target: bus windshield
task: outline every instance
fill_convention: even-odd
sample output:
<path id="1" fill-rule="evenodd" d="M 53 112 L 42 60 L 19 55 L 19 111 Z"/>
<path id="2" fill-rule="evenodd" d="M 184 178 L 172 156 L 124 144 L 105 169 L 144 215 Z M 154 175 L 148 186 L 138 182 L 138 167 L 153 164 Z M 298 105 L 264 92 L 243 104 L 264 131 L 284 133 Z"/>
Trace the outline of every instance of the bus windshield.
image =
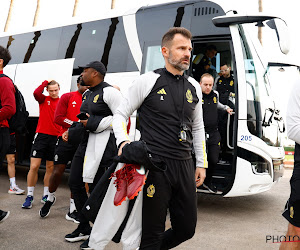
<path id="1" fill-rule="evenodd" d="M 256 50 L 252 48 L 247 39 L 242 26 L 240 26 L 239 31 L 243 54 L 247 92 L 247 124 L 249 132 L 254 135 L 263 140 L 267 145 L 279 147 L 281 144 L 281 137 L 278 123 L 276 119 L 279 118 L 279 110 L 276 109 L 271 94 L 269 80 L 264 75 L 264 66 L 257 55 Z"/>

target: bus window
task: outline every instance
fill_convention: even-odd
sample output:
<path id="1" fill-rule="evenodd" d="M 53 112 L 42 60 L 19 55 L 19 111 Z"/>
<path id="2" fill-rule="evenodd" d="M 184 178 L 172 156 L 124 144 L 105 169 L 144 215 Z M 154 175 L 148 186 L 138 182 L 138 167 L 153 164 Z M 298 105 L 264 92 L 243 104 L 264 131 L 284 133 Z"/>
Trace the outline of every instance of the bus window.
<path id="1" fill-rule="evenodd" d="M 24 61 L 22 62 L 35 62 L 51 60 L 55 60 L 57 57 L 59 42 L 62 30 L 62 28 L 54 28 L 56 29 L 52 29 L 44 30 L 40 32 L 34 32 L 34 36 L 32 38 L 30 45 L 28 45 L 28 49 L 25 55 Z"/>
<path id="2" fill-rule="evenodd" d="M 144 66 L 145 64 L 143 71 L 144 73 L 155 70 L 156 69 L 161 68 L 165 66 L 165 62 L 161 52 L 161 46 L 159 45 L 148 45 L 150 46 L 145 45 L 145 54 L 144 52 L 145 61 Z"/>
<path id="3" fill-rule="evenodd" d="M 116 25 L 116 29 L 114 33 L 113 32 L 113 36 L 109 37 L 109 34 L 107 34 L 107 40 L 110 39 L 112 40 L 111 47 L 109 53 L 107 69 L 108 72 L 125 72 L 138 71 L 137 65 L 136 64 L 134 60 L 128 45 L 127 38 L 126 39 L 123 23 L 123 19 L 119 17 L 118 21 L 118 25 Z M 112 26 L 110 26 L 111 30 Z"/>
<path id="4" fill-rule="evenodd" d="M 79 66 L 84 65 L 91 61 L 97 60 L 103 62 L 107 68 L 107 72 L 111 73 L 118 72 L 137 71 L 138 69 L 135 63 L 129 48 L 125 34 L 123 24 L 123 20 L 119 18 L 113 18 L 111 19 L 97 21 L 74 25 L 64 27 L 59 48 L 58 59 L 69 58 L 75 58 L 74 67 L 76 68 Z"/>
<path id="5" fill-rule="evenodd" d="M 0 40 L 0 45 L 3 47 L 9 48 L 10 43 L 9 45 L 8 41 L 9 41 L 8 37 L 1 37 Z"/>
<path id="6" fill-rule="evenodd" d="M 274 121 L 274 117 L 276 109 L 273 101 L 270 95 L 269 83 L 268 82 L 261 72 L 265 72 L 261 70 L 259 75 L 258 68 L 261 67 L 260 62 L 257 58 L 255 50 L 251 51 L 251 48 L 247 42 L 247 40 L 243 30 L 241 26 L 239 30 L 240 36 L 240 40 L 242 44 L 242 49 L 244 60 L 245 74 L 247 86 L 247 123 L 249 132 L 263 140 L 267 145 L 271 146 L 275 146 L 279 147 L 281 144 L 280 133 L 278 129 L 277 121 Z"/>
<path id="7" fill-rule="evenodd" d="M 51 29 L 41 31 L 37 31 L 23 34 L 10 36 L 7 40 L 7 46 L 12 56 L 12 61 L 11 59 L 10 64 L 16 64 L 23 63 L 44 61 L 51 60 L 55 60 L 57 57 L 58 46 L 62 28 L 57 28 Z"/>
<path id="8" fill-rule="evenodd" d="M 192 6 L 176 7 L 172 8 L 169 6 L 166 8 L 162 8 L 154 12 L 150 7 L 149 9 L 141 10 L 137 12 L 136 17 L 137 28 L 141 49 L 145 51 L 143 47 L 148 42 L 153 41 L 157 41 L 161 42 L 161 39 L 167 30 L 172 27 L 184 27 L 189 29 L 191 21 Z"/>
<path id="9" fill-rule="evenodd" d="M 12 58 L 9 64 L 14 64 L 23 63 L 24 59 L 30 45 L 31 44 L 33 43 L 33 39 L 35 36 L 33 32 L 29 33 L 28 33 L 17 35 L 13 35 L 11 41 L 12 39 L 9 49 Z"/>
<path id="10" fill-rule="evenodd" d="M 240 26 L 240 40 L 242 44 L 242 52 L 243 52 L 245 72 L 247 90 L 247 121 L 248 129 L 250 133 L 257 136 L 261 138 L 261 123 L 262 119 L 261 116 L 261 112 L 260 93 L 258 83 L 256 70 L 252 54 L 248 45 L 246 39 L 243 39 L 244 36 L 242 28 Z"/>
<path id="11" fill-rule="evenodd" d="M 108 30 L 109 30 L 110 20 L 101 20 L 92 22 L 84 23 L 80 26 L 76 25 L 68 26 L 64 27 L 63 30 L 58 55 L 58 59 L 62 59 L 67 57 L 70 58 L 70 57 L 75 58 L 74 67 L 85 65 L 92 61 L 100 61 L 102 57 L 107 34 Z"/>

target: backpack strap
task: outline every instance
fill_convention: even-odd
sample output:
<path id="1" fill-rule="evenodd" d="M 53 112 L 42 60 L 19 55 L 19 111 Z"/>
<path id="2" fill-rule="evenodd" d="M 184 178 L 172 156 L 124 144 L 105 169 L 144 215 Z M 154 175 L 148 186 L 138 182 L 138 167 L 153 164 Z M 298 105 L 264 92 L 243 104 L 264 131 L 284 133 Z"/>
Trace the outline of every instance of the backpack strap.
<path id="1" fill-rule="evenodd" d="M 8 76 L 4 74 L 0 74 L 0 79 L 2 77 L 6 77 L 10 79 L 12 82 L 14 86 L 15 86 L 15 85 L 12 79 Z"/>
<path id="2" fill-rule="evenodd" d="M 2 77 L 6 77 L 10 79 L 15 89 L 18 87 L 14 84 L 14 83 L 12 79 L 8 76 L 4 74 L 0 74 L 0 79 Z"/>

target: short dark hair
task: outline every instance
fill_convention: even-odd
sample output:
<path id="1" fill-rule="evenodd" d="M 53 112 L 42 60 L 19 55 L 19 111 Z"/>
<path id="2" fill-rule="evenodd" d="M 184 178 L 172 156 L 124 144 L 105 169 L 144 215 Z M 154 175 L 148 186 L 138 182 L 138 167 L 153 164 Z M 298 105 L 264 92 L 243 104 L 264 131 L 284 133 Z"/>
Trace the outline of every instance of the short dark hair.
<path id="1" fill-rule="evenodd" d="M 180 34 L 185 37 L 189 39 L 193 38 L 191 32 L 187 29 L 183 27 L 172 27 L 174 28 L 170 28 L 164 35 L 162 39 L 161 46 L 162 47 L 169 46 L 169 43 L 173 40 L 175 35 L 178 34 Z"/>
<path id="2" fill-rule="evenodd" d="M 209 45 L 206 47 L 206 51 L 213 51 L 211 50 L 217 51 L 217 49 L 215 45 Z"/>
<path id="3" fill-rule="evenodd" d="M 214 82 L 214 78 L 211 74 L 207 73 L 205 73 L 201 76 L 200 81 L 201 82 L 203 81 L 201 80 L 205 77 L 209 77 L 213 79 Z"/>
<path id="4" fill-rule="evenodd" d="M 11 57 L 10 53 L 8 49 L 1 46 L 0 47 L 0 59 L 3 59 L 3 67 L 4 67 L 8 64 L 11 59 Z"/>
<path id="5" fill-rule="evenodd" d="M 229 67 L 231 65 L 227 63 L 229 62 L 225 61 L 221 61 L 220 63 L 220 67 L 225 66 L 225 65 Z"/>

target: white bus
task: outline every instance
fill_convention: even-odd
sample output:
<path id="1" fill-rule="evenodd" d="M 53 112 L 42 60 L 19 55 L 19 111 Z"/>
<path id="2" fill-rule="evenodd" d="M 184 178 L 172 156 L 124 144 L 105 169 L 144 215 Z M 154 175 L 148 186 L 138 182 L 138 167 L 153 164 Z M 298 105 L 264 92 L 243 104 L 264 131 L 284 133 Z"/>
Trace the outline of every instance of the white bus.
<path id="1" fill-rule="evenodd" d="M 218 194 L 228 197 L 255 194 L 268 190 L 279 180 L 283 173 L 284 150 L 281 145 L 280 134 L 282 130 L 282 119 L 272 99 L 267 71 L 268 63 L 262 56 L 260 45 L 253 36 L 247 30 L 248 23 L 261 25 L 265 24 L 265 29 L 271 29 L 276 35 L 281 50 L 284 54 L 288 52 L 288 45 L 283 34 L 285 27 L 284 21 L 279 18 L 264 15 L 244 16 L 214 1 L 195 0 L 170 3 L 147 7 L 142 7 L 137 10 L 96 20 L 91 20 L 79 23 L 74 23 L 63 26 L 34 29 L 17 34 L 2 33 L 0 40 L 0 45 L 8 47 L 12 56 L 10 64 L 4 69 L 4 73 L 8 74 L 23 93 L 30 115 L 28 122 L 28 134 L 24 137 L 18 137 L 18 164 L 28 164 L 31 144 L 34 135 L 38 117 L 38 106 L 32 95 L 35 88 L 45 79 L 54 79 L 61 83 L 61 94 L 75 89 L 76 78 L 81 72 L 78 66 L 84 65 L 93 60 L 101 60 L 107 67 L 106 81 L 120 86 L 123 92 L 136 76 L 151 70 L 164 66 L 164 61 L 160 51 L 160 44 L 162 36 L 171 26 L 183 26 L 192 32 L 193 55 L 192 60 L 203 53 L 208 45 L 216 45 L 218 52 L 212 63 L 218 73 L 221 60 L 226 60 L 233 70 L 235 91 L 235 114 L 229 117 L 227 133 L 227 146 L 221 149 L 226 158 L 219 162 L 212 176 L 214 184 L 218 187 Z M 132 119 L 131 137 L 135 135 L 135 119 Z M 194 63 L 186 74 L 194 75 Z"/>

